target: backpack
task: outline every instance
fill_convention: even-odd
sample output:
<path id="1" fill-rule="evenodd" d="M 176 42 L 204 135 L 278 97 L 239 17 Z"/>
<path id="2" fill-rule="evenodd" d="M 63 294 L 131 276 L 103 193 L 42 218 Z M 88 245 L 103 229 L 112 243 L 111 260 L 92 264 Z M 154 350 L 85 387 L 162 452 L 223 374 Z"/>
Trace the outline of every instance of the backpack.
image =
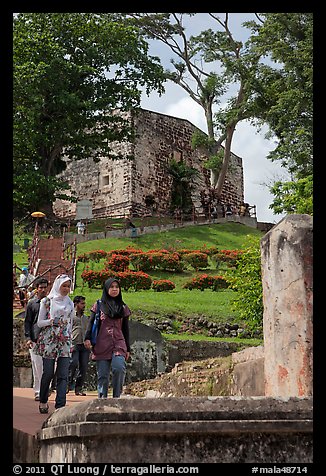
<path id="1" fill-rule="evenodd" d="M 91 335 L 90 341 L 91 341 L 92 346 L 95 346 L 98 333 L 99 329 L 100 310 L 100 307 L 101 301 L 99 298 L 97 301 L 97 308 L 94 321 L 92 326 Z"/>

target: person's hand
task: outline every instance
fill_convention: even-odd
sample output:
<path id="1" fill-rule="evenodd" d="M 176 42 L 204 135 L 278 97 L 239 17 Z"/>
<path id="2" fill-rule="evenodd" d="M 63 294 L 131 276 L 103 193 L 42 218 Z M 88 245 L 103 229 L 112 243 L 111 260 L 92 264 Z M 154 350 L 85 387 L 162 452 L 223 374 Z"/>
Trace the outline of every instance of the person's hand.
<path id="1" fill-rule="evenodd" d="M 27 348 L 31 349 L 33 346 L 33 344 L 32 339 L 31 341 L 30 339 L 26 341 L 26 344 Z"/>
<path id="2" fill-rule="evenodd" d="M 130 352 L 128 352 L 127 351 L 125 360 L 128 361 L 130 357 Z"/>
<path id="3" fill-rule="evenodd" d="M 85 340 L 84 343 L 85 348 L 89 350 L 90 350 L 92 346 L 90 340 Z"/>

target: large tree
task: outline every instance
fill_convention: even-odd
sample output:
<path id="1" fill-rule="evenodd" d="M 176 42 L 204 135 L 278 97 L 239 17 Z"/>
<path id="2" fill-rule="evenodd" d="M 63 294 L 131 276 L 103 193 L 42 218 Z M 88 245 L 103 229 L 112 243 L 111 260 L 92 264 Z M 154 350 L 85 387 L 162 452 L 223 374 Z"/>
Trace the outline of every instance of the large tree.
<path id="1" fill-rule="evenodd" d="M 147 94 L 154 89 L 163 92 L 163 70 L 157 58 L 149 56 L 147 43 L 139 35 L 136 28 L 114 21 L 113 14 L 77 13 L 26 13 L 15 16 L 13 35 L 14 56 L 13 61 L 14 73 L 14 211 L 17 216 L 37 208 L 49 211 L 49 207 L 56 197 L 67 198 L 63 192 L 65 184 L 55 176 L 65 168 L 65 157 L 76 160 L 91 157 L 98 161 L 101 156 L 117 157 L 112 152 L 110 145 L 113 141 L 130 141 L 133 136 L 131 125 L 122 115 L 114 113 L 118 108 L 122 113 L 140 107 L 141 87 L 146 87 Z"/>
<path id="2" fill-rule="evenodd" d="M 210 146 L 212 155 L 208 163 L 211 168 L 211 182 L 218 197 L 221 193 L 229 163 L 233 137 L 236 126 L 241 120 L 249 120 L 255 125 L 268 124 L 271 134 L 278 139 L 278 146 L 267 156 L 272 160 L 279 160 L 292 176 L 291 182 L 276 182 L 270 189 L 276 198 L 270 207 L 277 213 L 312 213 L 312 13 L 267 13 L 257 15 L 257 22 L 245 22 L 245 26 L 252 28 L 252 37 L 244 44 L 236 38 L 230 28 L 230 14 L 226 13 L 221 17 L 213 13 L 206 14 L 215 21 L 216 28 L 205 30 L 196 36 L 188 36 L 183 20 L 186 15 L 191 18 L 194 14 L 171 13 L 157 14 L 127 14 L 139 25 L 148 37 L 155 39 L 168 46 L 175 56 L 171 59 L 172 71 L 167 71 L 168 78 L 183 88 L 195 102 L 203 108 L 207 124 L 208 138 L 205 145 Z M 219 106 L 226 92 L 228 97 L 227 105 Z M 199 137 L 193 142 L 198 145 L 203 144 L 203 138 Z M 219 148 L 224 145 L 221 164 Z"/>
<path id="3" fill-rule="evenodd" d="M 262 13 L 257 16 L 257 21 L 248 23 L 253 32 L 250 40 L 251 48 L 264 57 L 270 57 L 278 67 L 274 67 L 266 64 L 261 66 L 259 72 L 259 81 L 261 93 L 259 107 L 256 113 L 256 117 L 259 122 L 268 124 L 270 131 L 277 139 L 277 146 L 267 157 L 273 161 L 279 161 L 284 168 L 289 172 L 291 179 L 284 182 L 278 181 L 271 187 L 271 191 L 275 197 L 270 207 L 277 213 L 313 213 L 313 57 L 313 13 Z"/>
<path id="4" fill-rule="evenodd" d="M 221 195 L 230 160 L 232 142 L 236 126 L 241 121 L 251 117 L 257 92 L 253 89 L 259 56 L 256 52 L 254 54 L 235 38 L 229 26 L 230 14 L 226 13 L 223 18 L 211 13 L 206 14 L 215 22 L 216 28 L 203 31 L 198 36 L 188 36 L 187 29 L 184 25 L 184 17 L 191 18 L 195 14 L 173 13 L 153 14 L 141 13 L 124 15 L 130 16 L 148 37 L 158 40 L 170 48 L 175 56 L 171 60 L 172 70 L 166 70 L 168 78 L 183 88 L 195 102 L 203 108 L 206 119 L 208 138 L 200 137 L 194 137 L 193 145 L 199 147 L 204 144 L 210 151 L 210 157 L 206 164 L 211 171 L 211 183 L 216 198 Z M 225 93 L 228 93 L 228 102 L 226 108 L 220 108 L 219 112 L 214 115 L 214 107 L 218 107 Z"/>

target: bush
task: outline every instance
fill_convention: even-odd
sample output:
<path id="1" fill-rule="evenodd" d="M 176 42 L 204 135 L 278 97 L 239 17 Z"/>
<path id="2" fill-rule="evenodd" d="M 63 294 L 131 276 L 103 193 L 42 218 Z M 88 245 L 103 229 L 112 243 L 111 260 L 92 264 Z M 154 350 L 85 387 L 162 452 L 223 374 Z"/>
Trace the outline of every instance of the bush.
<path id="1" fill-rule="evenodd" d="M 263 321 L 263 295 L 261 271 L 261 259 L 259 238 L 253 237 L 249 237 L 248 242 L 249 246 L 243 250 L 237 262 L 237 267 L 233 270 L 231 275 L 227 277 L 231 288 L 237 292 L 237 296 L 233 303 L 233 308 L 238 311 L 241 318 L 246 321 L 249 329 L 260 332 L 262 331 Z"/>
<path id="2" fill-rule="evenodd" d="M 203 253 L 198 251 L 193 251 L 195 252 L 187 252 L 189 253 L 183 255 L 183 260 L 186 262 L 197 271 L 200 269 L 207 268 L 208 266 L 208 257 L 207 253 Z"/>
<path id="3" fill-rule="evenodd" d="M 186 282 L 183 286 L 184 289 L 190 289 L 188 290 L 197 289 L 203 291 L 206 289 L 212 289 L 213 291 L 217 291 L 220 289 L 224 289 L 229 287 L 228 281 L 222 276 L 215 276 L 204 274 L 194 278 L 190 281 Z"/>
<path id="4" fill-rule="evenodd" d="M 129 266 L 129 260 L 130 262 L 128 255 L 118 254 L 112 254 L 107 263 L 107 268 L 117 272 L 121 272 L 127 270 Z"/>
<path id="5" fill-rule="evenodd" d="M 155 291 L 160 292 L 167 291 L 175 289 L 175 285 L 172 281 L 168 280 L 154 280 L 152 283 L 152 289 Z"/>

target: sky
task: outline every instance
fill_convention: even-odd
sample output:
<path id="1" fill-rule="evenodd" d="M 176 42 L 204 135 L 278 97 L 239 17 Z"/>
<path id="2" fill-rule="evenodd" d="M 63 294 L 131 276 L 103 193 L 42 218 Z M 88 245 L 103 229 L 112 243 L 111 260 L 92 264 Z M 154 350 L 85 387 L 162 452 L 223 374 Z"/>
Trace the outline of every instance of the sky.
<path id="1" fill-rule="evenodd" d="M 281 214 L 275 215 L 269 207 L 273 199 L 267 187 L 277 180 L 286 177 L 286 171 L 278 164 L 267 159 L 268 153 L 276 147 L 276 141 L 268 140 L 264 137 L 268 130 L 266 126 L 259 132 L 246 120 L 237 125 L 232 144 L 232 152 L 242 158 L 244 178 L 244 199 L 251 205 L 256 205 L 257 220 L 263 222 L 277 223 L 285 216 Z M 189 97 L 185 90 L 169 81 L 165 86 L 165 93 L 160 97 L 155 91 L 148 97 L 144 92 L 142 96 L 141 107 L 152 111 L 186 119 L 206 133 L 207 128 L 203 109 Z M 248 38 L 249 30 L 241 26 L 242 22 L 251 18 L 254 14 L 246 13 L 231 13 L 229 26 L 235 39 L 244 41 Z M 211 26 L 216 30 L 215 25 L 206 13 L 199 13 L 187 23 L 187 34 L 197 34 Z M 169 62 L 172 54 L 168 47 L 159 42 L 152 42 L 149 53 L 159 57 L 164 67 L 173 69 Z M 216 14 L 223 18 L 225 14 Z"/>

